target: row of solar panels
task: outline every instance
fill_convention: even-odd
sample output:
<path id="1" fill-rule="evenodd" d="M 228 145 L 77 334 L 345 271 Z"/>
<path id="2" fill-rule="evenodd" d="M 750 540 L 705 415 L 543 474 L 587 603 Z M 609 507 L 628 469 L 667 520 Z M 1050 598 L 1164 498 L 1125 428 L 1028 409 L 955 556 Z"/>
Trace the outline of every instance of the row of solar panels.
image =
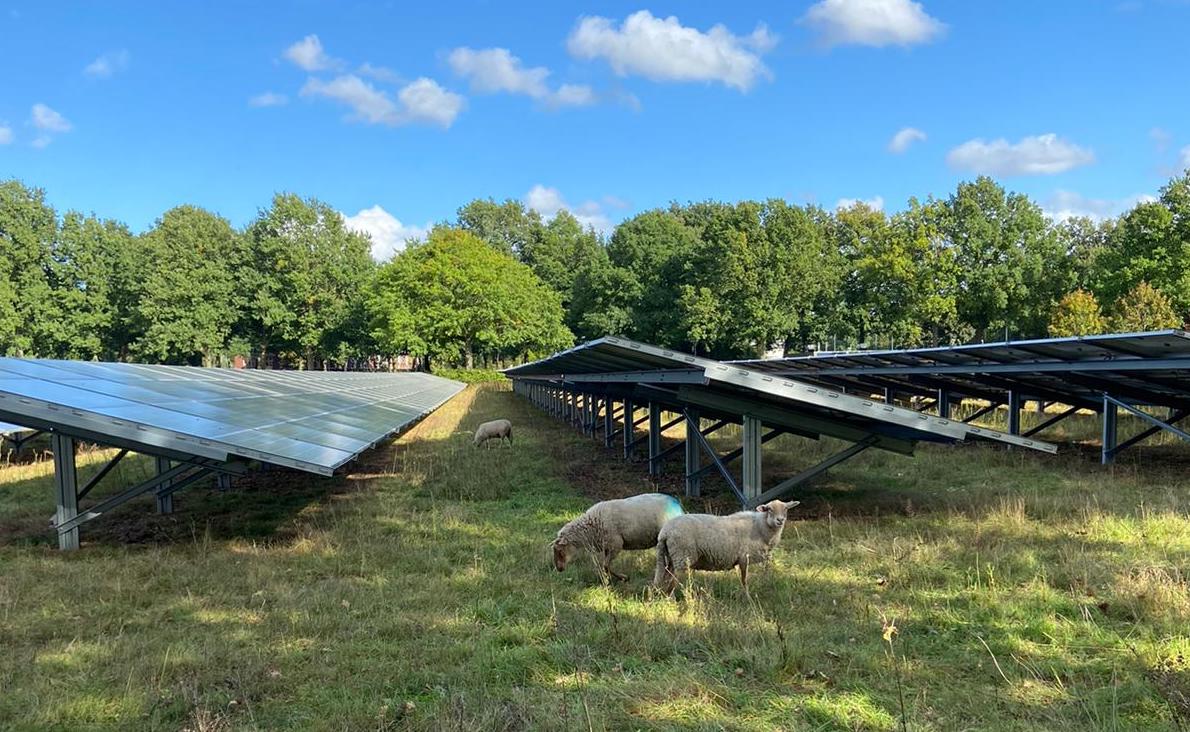
<path id="1" fill-rule="evenodd" d="M 1057 451 L 1053 445 L 906 409 L 818 385 L 762 372 L 748 364 L 727 364 L 621 338 L 605 337 L 504 372 L 513 379 L 549 381 L 585 387 L 626 390 L 638 399 L 658 401 L 679 409 L 686 406 L 733 415 L 754 414 L 764 411 L 796 424 L 801 434 L 821 434 L 856 441 L 870 435 L 878 440 L 873 446 L 900 452 L 911 452 L 914 441 L 956 442 L 971 438 L 986 439 L 1051 452 Z"/>
<path id="2" fill-rule="evenodd" d="M 55 429 L 84 438 L 135 449 L 225 460 L 234 455 L 327 475 L 382 439 L 437 408 L 465 385 L 425 373 L 381 373 L 243 370 L 133 364 L 0 358 L 0 419 L 24 428 Z"/>
<path id="3" fill-rule="evenodd" d="M 1096 409 L 1101 408 L 1103 393 L 1133 404 L 1190 409 L 1190 335 L 1178 329 L 1143 333 L 1116 334 L 891 351 L 844 352 L 782 359 L 740 361 L 739 366 L 765 373 L 806 380 L 856 393 L 880 393 L 885 390 L 931 397 L 943 389 L 956 398 L 969 397 L 1003 402 L 1005 392 L 1014 391 L 1025 397 Z"/>

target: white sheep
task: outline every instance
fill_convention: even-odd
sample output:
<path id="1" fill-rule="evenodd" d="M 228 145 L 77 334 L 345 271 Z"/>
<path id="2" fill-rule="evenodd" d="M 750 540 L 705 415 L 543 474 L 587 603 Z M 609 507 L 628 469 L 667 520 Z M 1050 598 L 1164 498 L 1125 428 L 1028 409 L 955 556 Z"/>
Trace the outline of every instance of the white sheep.
<path id="1" fill-rule="evenodd" d="M 742 585 L 747 590 L 747 565 L 765 562 L 780 540 L 789 509 L 799 505 L 799 501 L 784 502 L 773 500 L 750 511 L 743 511 L 724 516 L 704 514 L 685 514 L 671 519 L 662 527 L 657 544 L 657 560 L 654 585 L 672 593 L 675 581 L 684 581 L 690 570 L 728 571 L 738 566 Z"/>
<path id="2" fill-rule="evenodd" d="M 474 443 L 476 447 L 492 439 L 507 439 L 510 447 L 512 444 L 512 426 L 510 421 L 506 419 L 499 419 L 481 424 L 477 429 L 474 435 Z"/>
<path id="3" fill-rule="evenodd" d="M 680 502 L 672 496 L 656 493 L 649 493 L 622 499 L 616 499 L 599 502 L 560 529 L 552 543 L 554 567 L 561 573 L 575 555 L 583 551 L 589 552 L 598 564 L 600 571 L 621 580 L 627 580 L 626 576 L 614 572 L 611 568 L 612 560 L 623 550 L 642 550 L 656 546 L 659 531 L 666 521 L 684 513 Z"/>

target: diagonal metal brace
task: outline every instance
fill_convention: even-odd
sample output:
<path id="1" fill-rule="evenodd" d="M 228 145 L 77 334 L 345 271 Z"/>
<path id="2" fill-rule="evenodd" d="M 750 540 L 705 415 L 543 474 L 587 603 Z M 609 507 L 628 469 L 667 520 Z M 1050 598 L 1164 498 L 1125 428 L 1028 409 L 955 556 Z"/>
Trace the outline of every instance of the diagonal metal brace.
<path id="1" fill-rule="evenodd" d="M 145 481 L 103 501 L 56 527 L 60 534 L 70 530 L 101 515 L 105 512 L 139 496 L 154 490 L 172 480 L 177 479 L 188 471 L 194 470 L 195 466 L 187 464 L 180 464 L 169 470 L 153 476 Z M 201 473 L 206 474 L 207 469 L 203 468 Z"/>
<path id="2" fill-rule="evenodd" d="M 703 452 L 705 452 L 711 460 L 713 465 L 717 467 L 727 483 L 742 504 L 747 504 L 746 499 L 740 487 L 728 468 L 720 459 L 702 431 L 693 429 L 692 433 Z M 686 412 L 687 419 L 693 422 L 693 417 Z M 716 426 L 716 429 L 727 423 L 723 422 Z"/>
<path id="3" fill-rule="evenodd" d="M 1029 437 L 1040 432 L 1045 429 L 1052 426 L 1079 411 L 1082 407 L 1074 406 L 1050 418 L 1038 425 L 1023 433 L 1022 437 Z"/>
<path id="4" fill-rule="evenodd" d="M 1149 414 L 1126 403 L 1104 393 L 1104 400 L 1114 404 L 1158 428 L 1163 430 L 1168 431 L 1186 441 L 1190 441 L 1190 434 L 1180 429 Z M 1120 447 L 1116 447 L 1114 451 L 1118 451 Z"/>
<path id="5" fill-rule="evenodd" d="M 130 451 L 127 449 L 122 449 L 98 471 L 77 494 L 77 498 L 80 500 L 88 494 Z"/>
<path id="6" fill-rule="evenodd" d="M 753 508 L 785 494 L 791 489 L 808 481 L 820 475 L 836 465 L 849 459 L 862 452 L 877 442 L 878 438 L 874 435 L 868 437 L 833 455 L 813 466 L 802 471 L 759 495 L 750 502 L 744 504 Z"/>

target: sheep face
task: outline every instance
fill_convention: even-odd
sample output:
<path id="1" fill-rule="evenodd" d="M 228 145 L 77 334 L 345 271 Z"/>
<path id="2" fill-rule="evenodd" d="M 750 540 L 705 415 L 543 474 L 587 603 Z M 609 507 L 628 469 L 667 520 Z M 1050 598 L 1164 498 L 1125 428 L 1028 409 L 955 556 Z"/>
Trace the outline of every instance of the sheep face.
<path id="1" fill-rule="evenodd" d="M 552 543 L 553 557 L 553 561 L 555 568 L 558 572 L 563 572 L 578 550 L 574 545 L 562 539 L 557 539 Z"/>
<path id="2" fill-rule="evenodd" d="M 799 501 L 784 502 L 779 500 L 774 500 L 756 507 L 758 512 L 762 512 L 766 514 L 765 520 L 767 525 L 774 530 L 782 528 L 786 521 L 788 510 L 801 504 Z"/>

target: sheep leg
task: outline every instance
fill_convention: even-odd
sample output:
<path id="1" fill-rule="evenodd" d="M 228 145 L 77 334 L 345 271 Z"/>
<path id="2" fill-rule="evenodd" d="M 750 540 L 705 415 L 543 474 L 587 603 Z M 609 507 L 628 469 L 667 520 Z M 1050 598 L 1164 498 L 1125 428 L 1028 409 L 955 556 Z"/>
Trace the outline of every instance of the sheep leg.
<path id="1" fill-rule="evenodd" d="M 747 571 L 748 565 L 746 561 L 738 563 L 740 579 L 743 588 L 746 592 L 748 591 L 747 576 Z"/>

